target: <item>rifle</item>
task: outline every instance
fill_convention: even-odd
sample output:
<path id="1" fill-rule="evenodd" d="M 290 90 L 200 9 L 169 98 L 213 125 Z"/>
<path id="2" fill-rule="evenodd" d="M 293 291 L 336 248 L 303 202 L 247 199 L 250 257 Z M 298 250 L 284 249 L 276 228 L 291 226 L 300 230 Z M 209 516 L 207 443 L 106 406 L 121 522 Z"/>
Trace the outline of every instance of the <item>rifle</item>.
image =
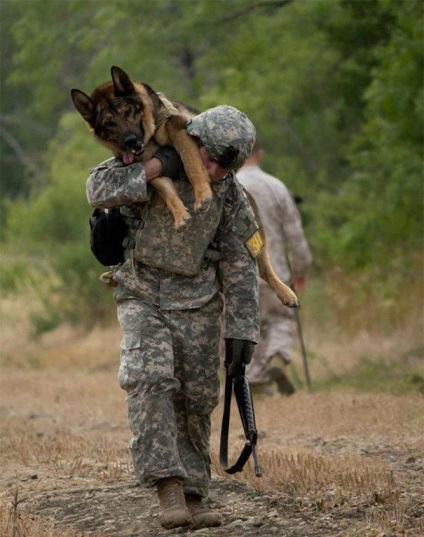
<path id="1" fill-rule="evenodd" d="M 220 450 L 220 462 L 223 467 L 225 472 L 229 474 L 234 474 L 241 471 L 251 455 L 253 456 L 255 476 L 262 477 L 262 471 L 258 461 L 257 450 L 257 433 L 251 389 L 247 378 L 245 372 L 246 363 L 241 362 L 234 364 L 230 357 L 230 353 L 228 345 L 226 345 L 226 356 L 225 361 L 226 377 L 225 386 L 224 407 L 221 431 Z M 233 389 L 245 435 L 247 441 L 236 463 L 232 466 L 228 468 L 228 438 L 230 419 L 231 404 Z M 232 343 L 241 342 L 241 340 L 231 340 Z"/>

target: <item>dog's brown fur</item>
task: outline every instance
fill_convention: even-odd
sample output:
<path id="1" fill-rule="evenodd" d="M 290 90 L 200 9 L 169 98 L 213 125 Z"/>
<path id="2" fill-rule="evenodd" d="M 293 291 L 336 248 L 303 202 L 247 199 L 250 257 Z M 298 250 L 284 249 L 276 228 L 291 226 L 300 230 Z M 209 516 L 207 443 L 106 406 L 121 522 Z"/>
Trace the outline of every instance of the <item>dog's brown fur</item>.
<path id="1" fill-rule="evenodd" d="M 112 80 L 96 88 L 90 97 L 75 88 L 71 93 L 74 105 L 88 124 L 96 139 L 111 150 L 116 157 L 121 158 L 126 165 L 136 161 L 148 161 L 161 146 L 172 145 L 180 155 L 186 172 L 195 192 L 194 210 L 199 211 L 206 210 L 209 206 L 212 196 L 208 174 L 204 167 L 195 141 L 187 132 L 185 128 L 190 114 L 180 106 L 178 110 L 165 98 L 161 97 L 146 84 L 131 81 L 127 74 L 118 67 L 111 67 Z M 178 196 L 169 178 L 161 177 L 150 182 L 158 191 L 174 218 L 176 230 L 183 228 L 190 218 L 190 214 Z"/>
<path id="2" fill-rule="evenodd" d="M 183 105 L 172 103 L 178 108 L 169 113 L 173 106 L 165 97 L 161 96 L 146 84 L 131 81 L 128 75 L 119 67 L 112 67 L 112 80 L 96 88 L 90 97 L 76 88 L 71 91 L 73 103 L 89 126 L 96 139 L 111 150 L 116 157 L 121 158 L 126 165 L 136 161 L 147 161 L 155 154 L 159 146 L 172 145 L 180 155 L 188 177 L 195 191 L 195 211 L 208 209 L 212 196 L 208 175 L 204 167 L 196 143 L 186 131 L 186 122 L 192 114 Z M 296 294 L 279 279 L 273 269 L 269 258 L 266 235 L 261 226 L 261 234 L 263 241 L 263 248 L 257 259 L 260 275 L 276 293 L 284 305 L 291 307 L 298 306 Z M 183 229 L 191 215 L 176 193 L 171 178 L 160 177 L 149 183 L 157 189 L 164 202 L 173 215 L 176 229 Z M 253 199 L 249 197 L 258 219 L 259 215 Z"/>

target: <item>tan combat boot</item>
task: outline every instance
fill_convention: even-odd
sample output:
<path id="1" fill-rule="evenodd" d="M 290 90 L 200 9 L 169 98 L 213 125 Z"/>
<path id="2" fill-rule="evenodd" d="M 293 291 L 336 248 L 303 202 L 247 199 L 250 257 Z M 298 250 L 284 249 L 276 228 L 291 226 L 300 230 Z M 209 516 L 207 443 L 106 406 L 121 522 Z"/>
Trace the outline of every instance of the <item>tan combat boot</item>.
<path id="1" fill-rule="evenodd" d="M 165 529 L 169 529 L 184 526 L 189 526 L 192 522 L 192 517 L 186 505 L 183 490 L 183 483 L 181 478 L 177 477 L 171 477 L 159 480 L 156 484 L 160 505 L 160 513 L 159 520 L 161 524 Z"/>
<path id="2" fill-rule="evenodd" d="M 202 498 L 200 496 L 191 494 L 186 494 L 185 497 L 186 504 L 192 516 L 192 520 L 191 529 L 197 529 L 218 526 L 222 525 L 222 516 L 218 511 L 205 507 L 202 502 Z"/>

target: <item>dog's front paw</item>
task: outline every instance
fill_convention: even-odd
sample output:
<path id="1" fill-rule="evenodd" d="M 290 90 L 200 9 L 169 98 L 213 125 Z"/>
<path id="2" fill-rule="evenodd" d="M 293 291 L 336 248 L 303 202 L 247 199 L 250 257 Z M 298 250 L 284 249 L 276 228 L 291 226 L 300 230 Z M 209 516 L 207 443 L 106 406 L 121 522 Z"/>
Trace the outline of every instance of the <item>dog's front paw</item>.
<path id="1" fill-rule="evenodd" d="M 199 185 L 195 187 L 195 197 L 194 210 L 197 212 L 203 212 L 207 211 L 210 207 L 212 200 L 213 194 L 211 188 L 209 184 L 205 184 L 203 185 Z"/>
<path id="2" fill-rule="evenodd" d="M 182 221 L 178 222 L 177 221 L 174 223 L 174 227 L 177 232 L 183 232 L 188 226 L 190 222 L 191 216 L 189 216 L 189 217 Z"/>
<path id="3" fill-rule="evenodd" d="M 178 232 L 184 231 L 187 227 L 190 221 L 191 217 L 191 216 L 188 210 L 184 207 L 184 211 L 180 211 L 178 215 L 174 215 L 174 229 Z"/>
<path id="4" fill-rule="evenodd" d="M 211 195 L 210 197 L 200 198 L 201 199 L 196 199 L 194 206 L 194 210 L 197 212 L 206 212 L 210 207 L 212 199 Z"/>

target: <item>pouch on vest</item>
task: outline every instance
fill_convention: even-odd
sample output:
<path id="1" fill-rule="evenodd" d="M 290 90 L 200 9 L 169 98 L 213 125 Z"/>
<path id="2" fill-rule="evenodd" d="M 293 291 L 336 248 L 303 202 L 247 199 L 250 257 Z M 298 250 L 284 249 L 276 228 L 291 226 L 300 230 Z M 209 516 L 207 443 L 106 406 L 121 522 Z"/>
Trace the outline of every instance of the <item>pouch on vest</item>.
<path id="1" fill-rule="evenodd" d="M 123 243 L 127 233 L 127 227 L 124 218 L 119 209 L 113 209 L 107 210 L 99 209 L 95 209 L 89 221 L 90 227 L 90 243 L 91 251 L 99 262 L 105 266 L 111 266 L 119 264 L 124 261 L 124 250 Z"/>

